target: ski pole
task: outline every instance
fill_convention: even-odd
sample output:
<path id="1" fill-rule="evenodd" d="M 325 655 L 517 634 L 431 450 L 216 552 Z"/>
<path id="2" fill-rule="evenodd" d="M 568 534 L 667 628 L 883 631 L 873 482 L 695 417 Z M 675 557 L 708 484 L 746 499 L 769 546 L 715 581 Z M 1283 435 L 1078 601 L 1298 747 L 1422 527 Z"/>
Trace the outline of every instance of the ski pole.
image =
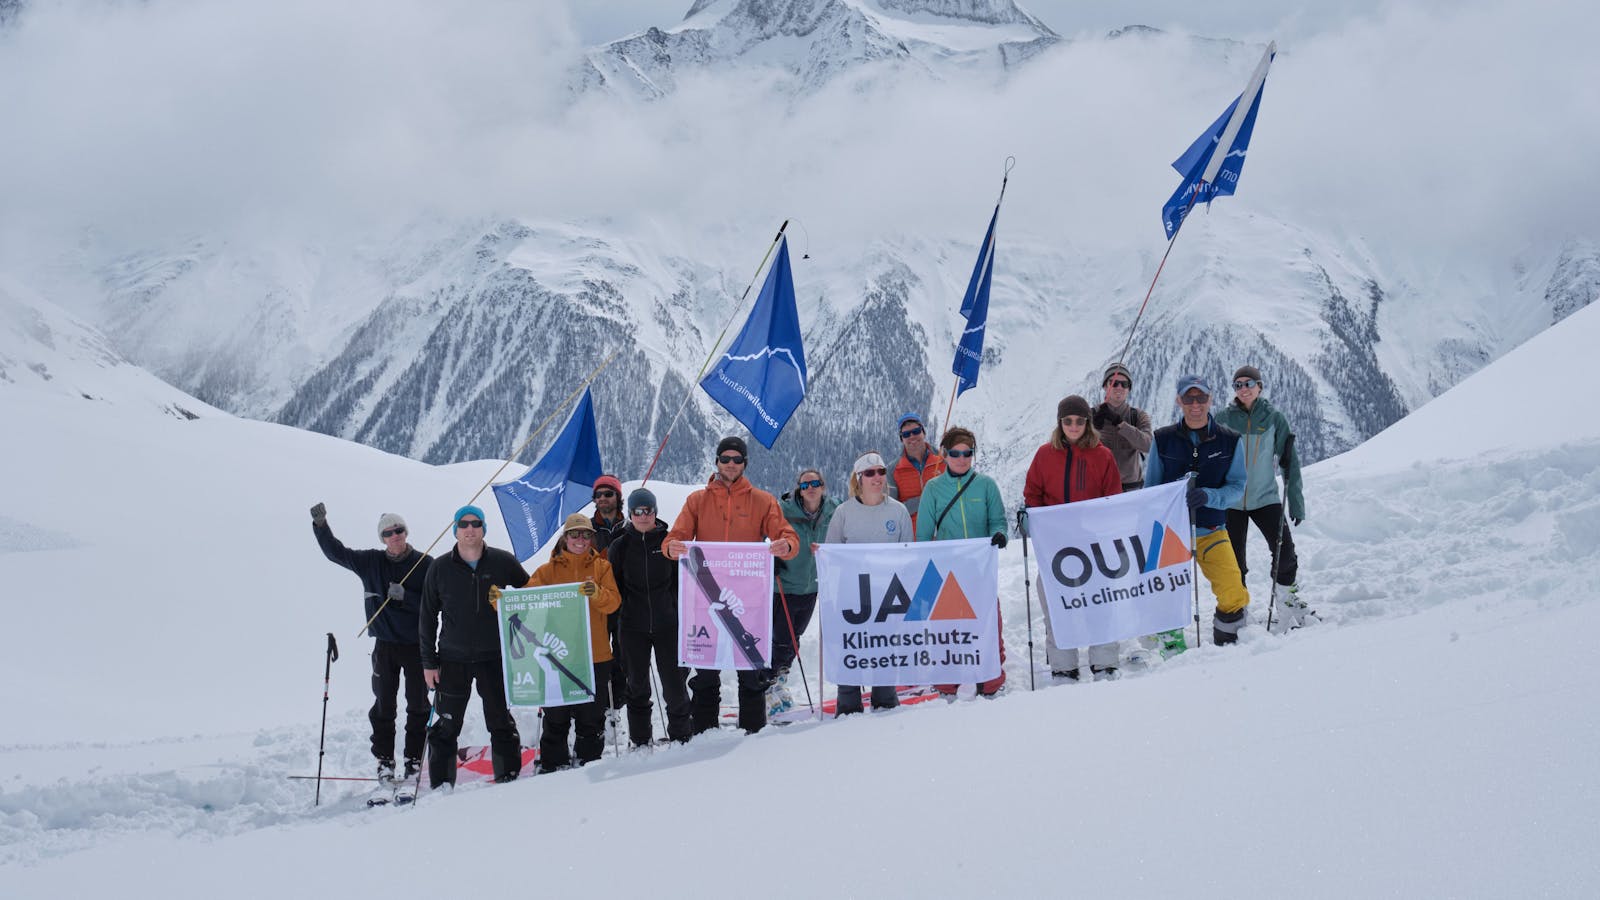
<path id="1" fill-rule="evenodd" d="M 428 759 L 429 741 L 425 740 L 414 783 L 412 795 L 414 805 L 416 797 L 420 795 L 420 784 L 423 772 L 427 766 Z M 429 689 L 430 709 L 426 728 L 431 730 L 433 724 L 436 708 L 435 693 L 434 689 Z"/>
<path id="2" fill-rule="evenodd" d="M 325 655 L 325 677 L 319 748 L 317 779 L 314 806 L 320 806 L 320 786 L 323 779 L 323 764 L 325 753 L 326 717 L 329 696 L 329 686 L 331 678 L 331 662 L 338 660 L 338 650 L 333 633 L 327 633 L 327 643 Z"/>
<path id="3" fill-rule="evenodd" d="M 1202 646 L 1198 584 L 1200 573 L 1198 567 L 1197 527 L 1191 510 L 1191 576 L 1194 616 L 1194 621 L 1196 628 L 1196 648 Z M 1194 489 L 1195 473 L 1191 472 L 1186 475 L 1187 489 Z"/>
<path id="4" fill-rule="evenodd" d="M 1025 506 L 1017 511 L 1017 529 L 1022 538 L 1024 561 L 1024 580 L 1027 617 L 1028 651 L 1030 682 L 1030 691 L 1036 690 L 1035 677 L 1034 645 L 1031 610 L 1031 581 L 1032 575 L 1029 565 L 1029 535 L 1027 527 L 1028 518 Z M 1041 596 L 1041 603 L 1045 598 Z"/>
<path id="5" fill-rule="evenodd" d="M 793 621 L 781 583 L 775 582 L 778 588 L 780 599 L 783 605 L 785 618 L 791 637 L 791 644 L 794 654 L 794 660 L 801 670 L 802 682 L 807 697 L 808 709 L 815 715 L 816 707 L 813 701 L 808 682 Z"/>
<path id="6" fill-rule="evenodd" d="M 1288 476 L 1287 469 L 1289 457 L 1293 449 L 1295 436 L 1292 432 L 1286 440 L 1284 453 L 1279 463 L 1285 470 L 1284 482 L 1281 490 L 1277 538 L 1273 551 L 1271 573 L 1272 583 L 1269 596 L 1269 613 L 1267 623 L 1268 634 L 1272 633 L 1272 627 L 1276 595 L 1278 591 L 1278 574 L 1280 566 L 1283 537 L 1289 526 L 1287 514 L 1287 502 Z"/>

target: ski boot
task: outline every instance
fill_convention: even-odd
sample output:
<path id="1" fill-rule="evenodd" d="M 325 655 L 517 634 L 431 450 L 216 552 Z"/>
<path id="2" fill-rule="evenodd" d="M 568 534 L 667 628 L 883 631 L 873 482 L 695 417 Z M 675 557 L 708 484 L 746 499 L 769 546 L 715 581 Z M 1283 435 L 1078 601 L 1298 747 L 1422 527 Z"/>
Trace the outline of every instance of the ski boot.
<path id="1" fill-rule="evenodd" d="M 387 785 L 393 784 L 396 780 L 396 772 L 394 760 L 389 758 L 381 758 L 377 760 L 377 780 L 380 784 Z"/>
<path id="2" fill-rule="evenodd" d="M 1162 659 L 1169 659 L 1186 651 L 1187 646 L 1184 628 L 1159 633 L 1156 637 L 1159 642 L 1158 652 Z"/>

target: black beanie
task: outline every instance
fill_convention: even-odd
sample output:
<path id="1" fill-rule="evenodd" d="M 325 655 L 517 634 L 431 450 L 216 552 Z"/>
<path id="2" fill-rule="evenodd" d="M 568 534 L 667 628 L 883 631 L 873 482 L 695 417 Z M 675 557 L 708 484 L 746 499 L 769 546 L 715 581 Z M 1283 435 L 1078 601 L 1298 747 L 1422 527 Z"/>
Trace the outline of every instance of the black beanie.
<path id="1" fill-rule="evenodd" d="M 627 508 L 629 513 L 636 509 L 647 507 L 653 511 L 657 509 L 657 501 L 655 495 L 649 490 L 641 487 L 631 492 L 627 499 Z"/>
<path id="2" fill-rule="evenodd" d="M 742 438 L 735 436 L 729 436 L 723 438 L 717 446 L 716 452 L 716 456 L 720 456 L 730 450 L 736 451 L 739 455 L 748 457 L 748 452 L 746 443 Z"/>
<path id="3" fill-rule="evenodd" d="M 1076 415 L 1088 419 L 1091 415 L 1090 404 L 1080 395 L 1070 395 L 1058 402 L 1058 420 L 1068 415 Z"/>
<path id="4" fill-rule="evenodd" d="M 1233 375 L 1233 380 L 1248 379 L 1253 379 L 1259 383 L 1263 381 L 1260 371 L 1255 367 L 1247 365 L 1239 368 Z"/>

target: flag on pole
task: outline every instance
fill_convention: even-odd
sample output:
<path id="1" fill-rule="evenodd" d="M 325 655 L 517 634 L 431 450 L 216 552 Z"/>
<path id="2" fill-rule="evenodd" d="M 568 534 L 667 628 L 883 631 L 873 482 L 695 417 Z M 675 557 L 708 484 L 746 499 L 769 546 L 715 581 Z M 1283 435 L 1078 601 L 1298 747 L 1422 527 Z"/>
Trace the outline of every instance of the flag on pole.
<path id="1" fill-rule="evenodd" d="M 999 208 L 998 201 L 965 293 L 960 311 L 966 321 L 952 365 L 952 373 L 958 376 L 957 395 L 975 386 L 978 380 L 989 302 L 993 271 L 996 226 Z"/>
<path id="2" fill-rule="evenodd" d="M 597 437 L 598 433 L 591 394 L 586 388 L 577 406 L 544 456 L 513 482 L 492 486 L 517 558 L 526 561 L 551 537 L 555 535 L 564 519 L 590 502 L 592 485 L 603 472 Z"/>
<path id="3" fill-rule="evenodd" d="M 1169 240 L 1175 236 L 1190 210 L 1201 202 L 1208 204 L 1217 197 L 1234 194 L 1240 176 L 1259 109 L 1264 82 L 1276 51 L 1275 43 L 1270 43 L 1244 90 L 1223 113 L 1172 165 L 1185 179 L 1163 207 L 1162 215 L 1165 231 Z"/>
<path id="4" fill-rule="evenodd" d="M 806 394 L 807 373 L 786 237 L 780 239 L 778 252 L 755 304 L 742 329 L 712 371 L 701 382 L 702 389 L 747 427 L 763 446 L 770 449 Z"/>

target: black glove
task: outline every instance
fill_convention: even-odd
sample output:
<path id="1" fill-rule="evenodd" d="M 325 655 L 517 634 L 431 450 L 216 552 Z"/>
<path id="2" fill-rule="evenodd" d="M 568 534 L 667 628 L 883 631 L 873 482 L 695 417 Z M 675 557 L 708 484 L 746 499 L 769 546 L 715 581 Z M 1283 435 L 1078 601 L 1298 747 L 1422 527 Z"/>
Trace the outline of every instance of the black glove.
<path id="1" fill-rule="evenodd" d="M 309 509 L 314 525 L 321 527 L 326 524 L 326 508 L 324 503 L 319 502 Z"/>
<path id="2" fill-rule="evenodd" d="M 387 601 L 403 609 L 405 605 L 405 590 L 402 584 L 396 583 L 392 583 L 389 588 L 387 594 Z"/>
<path id="3" fill-rule="evenodd" d="M 1301 516 L 1291 516 L 1291 520 L 1294 526 L 1298 527 L 1302 524 L 1304 517 L 1303 515 Z"/>
<path id="4" fill-rule="evenodd" d="M 1027 538 L 1031 536 L 1029 530 L 1029 516 L 1026 508 L 1019 508 L 1017 511 L 1017 531 L 1022 537 Z"/>
<path id="5" fill-rule="evenodd" d="M 1006 547 L 1008 541 L 1006 535 L 1002 530 L 994 534 L 991 539 L 991 544 L 997 548 L 1002 549 Z"/>
<path id="6" fill-rule="evenodd" d="M 1208 499 L 1204 490 L 1197 487 L 1190 487 L 1187 491 L 1187 502 L 1192 516 L 1201 508 L 1207 505 Z"/>
<path id="7" fill-rule="evenodd" d="M 1123 421 L 1123 416 L 1115 412 L 1105 402 L 1095 408 L 1094 417 L 1094 424 L 1100 429 L 1119 426 Z"/>

